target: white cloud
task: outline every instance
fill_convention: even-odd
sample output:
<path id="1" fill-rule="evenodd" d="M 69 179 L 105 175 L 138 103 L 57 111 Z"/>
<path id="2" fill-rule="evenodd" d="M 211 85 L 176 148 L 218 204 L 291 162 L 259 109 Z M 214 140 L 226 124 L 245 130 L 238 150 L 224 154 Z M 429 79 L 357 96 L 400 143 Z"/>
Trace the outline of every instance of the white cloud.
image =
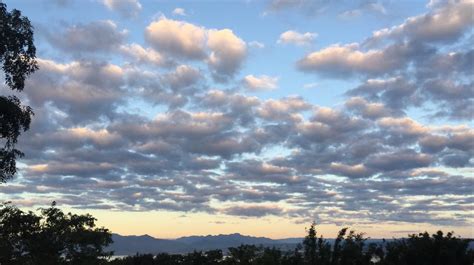
<path id="1" fill-rule="evenodd" d="M 154 21 L 146 28 L 145 35 L 146 40 L 157 50 L 165 52 L 180 57 L 192 59 L 199 59 L 205 57 L 205 52 L 206 30 L 202 27 L 196 26 L 190 23 L 168 19 L 165 17 L 161 17 L 158 21 Z"/>
<path id="2" fill-rule="evenodd" d="M 74 53 L 87 52 L 94 52 L 103 51 L 110 52 L 116 48 L 125 41 L 128 31 L 126 30 L 119 30 L 116 23 L 110 20 L 98 20 L 100 21 L 95 21 L 85 24 L 77 24 L 69 26 L 63 30 L 53 29 L 48 29 L 43 32 L 49 42 L 54 46 L 65 51 Z"/>
<path id="3" fill-rule="evenodd" d="M 143 48 L 141 45 L 134 43 L 126 45 L 122 45 L 119 49 L 122 54 L 126 56 L 131 58 L 140 63 L 149 63 L 157 65 L 162 65 L 166 62 L 164 58 L 161 54 L 154 50 L 150 48 Z"/>
<path id="4" fill-rule="evenodd" d="M 208 33 L 208 39 L 207 44 L 211 51 L 208 61 L 209 66 L 214 73 L 215 77 L 220 78 L 233 75 L 240 67 L 246 55 L 246 43 L 232 32 L 232 30 L 226 29 L 221 30 L 210 30 Z"/>
<path id="5" fill-rule="evenodd" d="M 172 15 L 183 16 L 187 16 L 187 14 L 185 10 L 186 9 L 180 8 L 175 8 L 172 13 L 174 14 Z"/>
<path id="6" fill-rule="evenodd" d="M 288 30 L 290 31 L 283 32 L 280 36 L 278 41 L 276 42 L 283 44 L 293 44 L 302 46 L 311 44 L 313 40 L 317 37 L 317 34 L 315 33 L 308 32 L 304 33 L 300 33 L 292 30 Z"/>
<path id="7" fill-rule="evenodd" d="M 312 83 L 308 83 L 303 85 L 303 88 L 308 89 L 315 88 L 319 86 L 319 84 L 314 82 Z"/>
<path id="8" fill-rule="evenodd" d="M 110 10 L 115 11 L 119 13 L 123 16 L 128 18 L 132 17 L 136 17 L 139 13 L 141 11 L 142 7 L 139 1 L 137 0 L 103 0 L 103 4 Z"/>
<path id="9" fill-rule="evenodd" d="M 278 84 L 278 77 L 273 77 L 265 75 L 257 76 L 252 75 L 248 75 L 244 77 L 243 82 L 244 86 L 250 90 L 254 91 L 265 90 L 272 90 L 277 88 Z"/>
<path id="10" fill-rule="evenodd" d="M 349 19 L 361 16 L 362 14 L 362 10 L 360 9 L 351 9 L 353 10 L 348 10 L 343 12 L 338 15 L 339 18 L 345 19 Z"/>
<path id="11" fill-rule="evenodd" d="M 318 51 L 312 52 L 296 63 L 299 69 L 305 71 L 312 71 L 333 76 L 344 75 L 350 75 L 356 73 L 369 74 L 367 75 L 375 74 L 386 73 L 399 68 L 406 63 L 407 58 L 410 54 L 416 52 L 413 48 L 407 45 L 393 45 L 380 50 L 361 51 L 359 45 L 357 43 L 344 45 L 333 45 Z"/>
<path id="12" fill-rule="evenodd" d="M 415 41 L 432 42 L 450 42 L 460 37 L 464 32 L 468 28 L 474 23 L 474 17 L 471 12 L 474 8 L 474 2 L 470 0 L 463 0 L 465 1 L 450 2 L 430 13 L 408 18 L 402 24 L 389 28 L 385 28 L 374 32 L 372 37 L 368 40 L 371 42 L 378 41 L 385 38 L 399 39 L 408 38 Z M 435 6 L 438 1 L 436 1 L 431 4 Z"/>
<path id="13" fill-rule="evenodd" d="M 177 89 L 185 87 L 187 87 L 196 83 L 201 77 L 201 75 L 199 71 L 191 66 L 185 65 L 178 65 L 180 66 L 176 67 L 175 71 L 166 75 L 166 80 L 173 89 Z"/>
<path id="14" fill-rule="evenodd" d="M 229 29 L 208 29 L 183 21 L 168 19 L 162 16 L 159 20 L 151 23 L 147 28 L 145 34 L 146 40 L 158 51 L 181 58 L 197 60 L 201 60 L 207 63 L 211 71 L 214 78 L 219 81 L 225 81 L 229 77 L 234 75 L 240 68 L 247 54 L 247 46 L 245 42 L 237 36 Z"/>
<path id="15" fill-rule="evenodd" d="M 248 43 L 249 47 L 254 48 L 261 49 L 265 47 L 266 46 L 262 43 L 257 41 L 252 41 Z"/>

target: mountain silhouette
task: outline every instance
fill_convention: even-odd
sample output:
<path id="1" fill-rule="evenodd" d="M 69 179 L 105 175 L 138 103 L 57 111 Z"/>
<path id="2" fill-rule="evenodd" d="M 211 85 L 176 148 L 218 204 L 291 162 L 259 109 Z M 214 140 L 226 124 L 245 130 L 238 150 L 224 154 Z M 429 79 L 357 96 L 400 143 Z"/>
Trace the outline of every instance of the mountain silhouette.
<path id="1" fill-rule="evenodd" d="M 133 236 L 124 236 L 117 234 L 113 234 L 112 238 L 114 242 L 108 249 L 114 251 L 114 255 L 132 255 L 138 253 L 151 253 L 155 254 L 164 252 L 169 253 L 186 253 L 194 251 L 203 251 L 215 249 L 221 249 L 225 251 L 230 247 L 235 247 L 243 244 L 247 244 L 269 246 L 274 246 L 283 249 L 287 249 L 294 248 L 297 244 L 302 242 L 302 238 L 272 239 L 264 237 L 257 237 L 242 235 L 238 233 L 223 235 L 191 236 L 174 239 L 161 239 L 155 238 L 149 235 Z"/>

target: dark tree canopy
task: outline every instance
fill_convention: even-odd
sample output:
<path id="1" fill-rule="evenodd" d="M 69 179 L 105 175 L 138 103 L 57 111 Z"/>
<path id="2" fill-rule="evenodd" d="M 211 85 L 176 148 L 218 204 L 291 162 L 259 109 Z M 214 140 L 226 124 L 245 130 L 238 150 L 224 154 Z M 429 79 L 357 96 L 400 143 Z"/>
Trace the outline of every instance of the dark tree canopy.
<path id="1" fill-rule="evenodd" d="M 14 91 L 22 91 L 25 85 L 25 81 L 28 76 L 38 69 L 36 59 L 36 49 L 33 42 L 33 28 L 28 18 L 21 15 L 21 12 L 15 9 L 10 12 L 7 11 L 7 7 L 4 3 L 0 3 L 0 60 L 6 85 Z M 23 156 L 23 153 L 15 147 L 18 137 L 22 131 L 28 130 L 33 112 L 31 108 L 27 106 L 22 106 L 20 100 L 15 96 L 8 96 L 0 95 L 0 142 L 3 146 L 0 150 L 0 182 L 4 182 L 13 176 L 16 172 L 16 159 Z"/>
<path id="2" fill-rule="evenodd" d="M 24 212 L 16 207 L 6 204 L 0 205 L 0 264 L 23 265 L 58 265 L 62 264 L 81 265 L 86 265 L 103 264 L 104 258 L 113 254 L 103 249 L 112 242 L 111 235 L 108 229 L 102 228 L 97 228 L 95 224 L 96 219 L 89 215 L 79 215 L 68 213 L 66 214 L 56 207 L 54 203 L 51 207 L 45 209 L 41 209 L 39 216 L 32 212 Z"/>
<path id="3" fill-rule="evenodd" d="M 149 254 L 139 254 L 110 261 L 109 264 L 118 265 L 426 265 L 472 265 L 474 261 L 474 251 L 469 248 L 470 239 L 463 239 L 456 237 L 452 233 L 444 234 L 440 231 L 433 235 L 426 233 L 411 235 L 405 239 L 393 239 L 389 241 L 383 240 L 377 243 L 369 243 L 363 233 L 357 233 L 347 228 L 341 229 L 334 240 L 326 240 L 322 236 L 318 237 L 314 222 L 307 231 L 307 235 L 301 244 L 293 250 L 283 250 L 273 247 L 267 247 L 251 245 L 244 245 L 229 248 L 225 256 L 220 250 L 204 252 L 196 252 L 185 254 L 170 254 L 162 253 L 157 255 Z"/>
<path id="4" fill-rule="evenodd" d="M 440 265 L 449 264 L 470 265 L 474 264 L 474 251 L 469 248 L 469 242 L 472 240 L 456 238 L 451 231 L 445 235 L 442 231 L 438 231 L 437 233 L 430 236 L 427 232 L 423 233 L 415 234 L 410 235 L 408 239 L 397 240 L 392 242 L 387 243 L 386 248 L 387 253 L 383 264 L 390 265 L 395 265 L 399 264 L 406 265 Z"/>

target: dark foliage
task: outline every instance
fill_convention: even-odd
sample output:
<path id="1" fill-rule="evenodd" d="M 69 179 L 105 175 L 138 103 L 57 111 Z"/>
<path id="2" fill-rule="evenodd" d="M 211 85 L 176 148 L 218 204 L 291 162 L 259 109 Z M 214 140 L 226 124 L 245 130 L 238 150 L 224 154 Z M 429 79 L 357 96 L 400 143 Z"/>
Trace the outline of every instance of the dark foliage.
<path id="1" fill-rule="evenodd" d="M 222 250 L 196 251 L 186 254 L 141 254 L 110 260 L 112 253 L 104 250 L 112 241 L 112 234 L 106 228 L 97 228 L 95 224 L 96 219 L 90 215 L 65 214 L 52 203 L 52 207 L 41 209 L 39 216 L 31 211 L 25 212 L 7 203 L 0 205 L 0 264 L 20 265 L 97 265 L 101 264 L 124 265 L 282 265 L 456 265 L 472 265 L 474 261 L 474 251 L 468 247 L 471 240 L 458 238 L 452 232 L 445 234 L 440 231 L 431 236 L 427 233 L 414 234 L 406 238 L 367 244 L 364 234 L 343 228 L 332 243 L 317 234 L 315 224 L 311 225 L 303 242 L 291 251 L 285 251 L 275 248 L 251 245 L 243 245 L 229 248 L 226 254 Z"/>
<path id="2" fill-rule="evenodd" d="M 469 244 L 470 240 L 462 239 L 453 236 L 452 231 L 446 235 L 439 231 L 431 237 L 427 232 L 423 233 L 410 235 L 408 239 L 397 240 L 386 244 L 386 255 L 382 264 L 391 265 L 443 265 L 447 264 L 460 265 L 470 265 L 474 264 L 474 251 L 469 249 Z"/>
<path id="3" fill-rule="evenodd" d="M 394 240 L 389 242 L 384 241 L 380 244 L 373 243 L 367 244 L 363 233 L 357 233 L 346 228 L 341 229 L 333 243 L 331 244 L 321 236 L 317 238 L 316 225 L 312 224 L 308 230 L 308 234 L 305 238 L 302 246 L 298 246 L 294 251 L 284 252 L 276 248 L 260 247 L 252 245 L 243 245 L 233 248 L 229 248 L 228 254 L 224 258 L 220 250 L 205 252 L 195 252 L 183 255 L 162 253 L 156 256 L 150 255 L 139 255 L 113 260 L 109 264 L 120 265 L 212 265 L 216 264 L 229 265 L 370 265 L 374 264 L 385 265 L 460 265 L 474 264 L 474 252 L 468 248 L 470 240 L 454 237 L 452 232 L 445 236 L 441 231 L 431 236 L 427 233 L 412 235 L 407 239 Z"/>
<path id="4" fill-rule="evenodd" d="M 7 86 L 14 91 L 21 91 L 24 89 L 26 77 L 38 69 L 36 59 L 36 49 L 33 42 L 33 28 L 28 18 L 21 15 L 21 12 L 15 9 L 8 13 L 5 3 L 0 3 L 0 61 Z M 33 113 L 30 107 L 26 106 L 22 106 L 20 100 L 14 96 L 2 96 L 0 98 L 0 143 L 4 145 L 0 150 L 0 182 L 4 182 L 12 177 L 16 172 L 16 159 L 23 156 L 23 153 L 15 148 L 18 136 L 24 131 L 28 130 Z"/>
<path id="5" fill-rule="evenodd" d="M 106 228 L 97 228 L 95 224 L 96 219 L 89 215 L 66 214 L 56 207 L 54 202 L 51 207 L 44 209 L 40 209 L 40 214 L 38 215 L 30 211 L 25 212 L 9 204 L 4 204 L 0 206 L 0 264 L 19 265 L 86 265 L 105 264 L 105 258 L 113 254 L 104 251 L 104 247 L 112 243 L 111 234 Z"/>

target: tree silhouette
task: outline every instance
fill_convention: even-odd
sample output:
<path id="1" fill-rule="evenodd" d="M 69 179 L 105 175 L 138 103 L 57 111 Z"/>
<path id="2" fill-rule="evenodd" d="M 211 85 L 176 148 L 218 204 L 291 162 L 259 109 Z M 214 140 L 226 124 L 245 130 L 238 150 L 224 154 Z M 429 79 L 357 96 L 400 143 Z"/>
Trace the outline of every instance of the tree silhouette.
<path id="1" fill-rule="evenodd" d="M 343 242 L 339 258 L 339 260 L 335 260 L 335 264 L 346 265 L 360 265 L 369 264 L 370 258 L 366 254 L 364 250 L 365 242 L 368 238 L 364 238 L 364 233 L 356 233 L 352 229 L 346 236 L 345 240 Z"/>
<path id="2" fill-rule="evenodd" d="M 233 247 L 229 248 L 229 256 L 227 265 L 228 264 L 234 264 L 249 265 L 254 264 L 254 262 L 257 256 L 257 252 L 259 251 L 259 248 L 253 245 L 242 245 L 240 246 L 235 248 Z"/>
<path id="3" fill-rule="evenodd" d="M 90 265 L 101 264 L 104 260 L 101 258 L 110 256 L 112 252 L 106 252 L 103 248 L 112 243 L 111 234 L 106 228 L 97 228 L 95 224 L 96 219 L 89 215 L 78 215 L 69 213 L 65 214 L 53 204 L 50 208 L 40 209 L 40 216 L 30 211 L 25 212 L 9 204 L 3 204 L 0 208 L 0 264 L 23 265 L 54 265 L 58 264 L 85 265 Z"/>
<path id="4" fill-rule="evenodd" d="M 308 265 L 316 265 L 317 261 L 316 262 L 317 254 L 317 248 L 316 244 L 317 240 L 317 233 L 315 227 L 315 223 L 312 223 L 309 229 L 308 228 L 308 233 L 303 242 L 304 252 L 304 256 L 305 264 Z"/>
<path id="5" fill-rule="evenodd" d="M 309 229 L 307 235 L 303 241 L 304 251 L 304 259 L 306 265 L 330 265 L 331 255 L 331 245 L 324 239 L 322 235 L 319 238 L 317 237 L 316 224 L 312 223 Z"/>
<path id="6" fill-rule="evenodd" d="M 396 265 L 400 264 L 405 265 L 442 265 L 446 264 L 467 265 L 472 265 L 474 262 L 474 250 L 469 248 L 469 242 L 473 240 L 456 238 L 452 232 L 445 234 L 439 231 L 431 236 L 426 232 L 417 235 L 415 234 L 410 235 L 408 239 L 402 239 L 387 243 L 386 248 L 386 256 L 382 264 L 385 265 Z"/>
<path id="7" fill-rule="evenodd" d="M 9 13 L 5 4 L 0 2 L 0 61 L 5 78 L 6 85 L 13 91 L 22 91 L 24 88 L 26 77 L 38 69 L 36 59 L 36 49 L 33 42 L 33 28 L 28 18 L 22 16 L 20 11 L 14 9 Z M 17 97 L 13 96 L 0 96 L 0 143 L 4 144 L 0 151 L 0 182 L 4 182 L 13 177 L 16 172 L 16 159 L 23 156 L 23 153 L 15 147 L 18 137 L 22 131 L 28 130 L 33 112 L 30 107 L 21 105 L 20 101 Z"/>
<path id="8" fill-rule="evenodd" d="M 282 265 L 303 265 L 304 260 L 303 257 L 300 252 L 301 252 L 301 244 L 298 244 L 296 248 L 292 252 L 288 252 L 282 259 Z"/>
<path id="9" fill-rule="evenodd" d="M 202 252 L 195 251 L 187 254 L 177 254 L 139 255 L 113 260 L 108 264 L 121 265 L 237 265 L 299 265 L 308 264 L 308 259 L 318 265 L 403 265 L 472 265 L 474 261 L 474 251 L 468 247 L 471 240 L 454 237 L 452 232 L 445 236 L 441 231 L 431 236 L 427 233 L 416 235 L 410 235 L 408 239 L 395 239 L 388 241 L 383 240 L 377 243 L 365 244 L 367 239 L 363 233 L 357 233 L 347 228 L 341 229 L 332 245 L 325 240 L 322 236 L 316 237 L 317 232 L 314 224 L 312 224 L 303 243 L 307 245 L 301 254 L 302 246 L 298 245 L 293 251 L 284 252 L 274 247 L 266 247 L 250 245 L 244 245 L 229 248 L 227 255 L 223 256 L 221 250 Z M 315 257 L 310 260 L 306 257 Z"/>
<path id="10" fill-rule="evenodd" d="M 282 254 L 281 250 L 277 249 L 275 247 L 271 248 L 265 248 L 262 253 L 260 257 L 258 257 L 255 263 L 261 265 L 281 265 L 282 263 Z"/>

